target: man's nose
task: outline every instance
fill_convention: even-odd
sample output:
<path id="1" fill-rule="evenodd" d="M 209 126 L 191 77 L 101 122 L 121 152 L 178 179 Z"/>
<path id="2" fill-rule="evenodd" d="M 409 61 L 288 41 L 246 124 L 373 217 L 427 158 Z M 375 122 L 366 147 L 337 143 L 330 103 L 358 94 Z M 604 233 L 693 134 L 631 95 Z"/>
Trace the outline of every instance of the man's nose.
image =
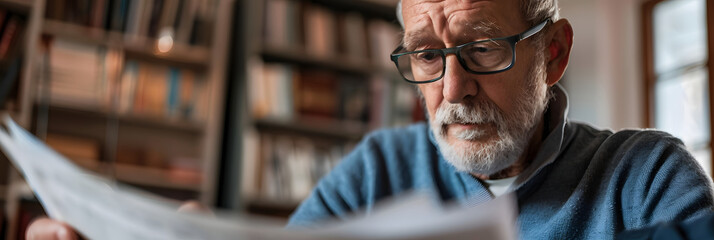
<path id="1" fill-rule="evenodd" d="M 475 75 L 466 71 L 459 62 L 455 55 L 448 55 L 446 58 L 446 67 L 443 79 L 443 93 L 444 99 L 453 104 L 461 103 L 465 100 L 476 96 L 478 89 L 478 83 L 476 82 Z"/>

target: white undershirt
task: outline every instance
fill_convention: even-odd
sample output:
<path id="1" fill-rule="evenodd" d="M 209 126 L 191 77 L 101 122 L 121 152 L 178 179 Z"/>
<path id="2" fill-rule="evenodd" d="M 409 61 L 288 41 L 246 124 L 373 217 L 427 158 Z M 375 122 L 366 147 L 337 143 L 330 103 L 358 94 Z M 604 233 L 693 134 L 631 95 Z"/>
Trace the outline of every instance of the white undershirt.
<path id="1" fill-rule="evenodd" d="M 484 181 L 488 186 L 489 191 L 495 196 L 493 197 L 498 197 L 508 192 L 509 189 L 518 176 L 514 176 L 514 177 L 492 180 L 484 180 Z"/>

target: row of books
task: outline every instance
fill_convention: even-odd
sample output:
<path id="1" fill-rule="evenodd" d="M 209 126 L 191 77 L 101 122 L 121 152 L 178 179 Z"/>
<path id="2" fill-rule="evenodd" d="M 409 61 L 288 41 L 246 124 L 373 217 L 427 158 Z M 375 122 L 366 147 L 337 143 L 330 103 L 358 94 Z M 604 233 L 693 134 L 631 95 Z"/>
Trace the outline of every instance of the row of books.
<path id="1" fill-rule="evenodd" d="M 80 44 L 59 39 L 52 43 L 47 57 L 48 61 L 41 61 L 41 69 L 49 67 L 48 76 L 41 76 L 49 87 L 50 99 L 51 103 L 67 106 L 77 106 L 89 109 L 116 109 L 121 114 L 132 114 L 175 119 L 200 121 L 205 117 L 209 96 L 207 82 L 203 80 L 201 75 L 191 70 L 165 65 L 126 59 L 122 52 L 93 45 Z"/>
<path id="2" fill-rule="evenodd" d="M 163 116 L 174 119 L 202 121 L 207 115 L 210 96 L 208 82 L 195 72 L 187 69 L 152 63 L 130 60 L 126 64 L 122 75 L 119 102 L 119 113 L 126 113 L 131 112 L 142 115 Z"/>
<path id="3" fill-rule="evenodd" d="M 338 163 L 342 157 L 354 147 L 354 143 L 337 144 L 333 142 L 327 143 L 307 138 L 265 134 L 260 134 L 260 152 L 255 159 L 249 159 L 245 161 L 255 161 L 259 164 L 252 163 L 243 166 L 251 166 L 243 172 L 254 172 L 258 174 L 249 174 L 258 185 L 258 192 L 253 194 L 259 198 L 287 202 L 297 202 L 308 196 L 314 185 Z"/>
<path id="4" fill-rule="evenodd" d="M 339 13 L 320 5 L 312 4 L 307 1 L 283 0 L 266 0 L 264 10 L 263 37 L 267 45 L 281 49 L 291 49 L 295 48 L 302 49 L 311 56 L 340 59 L 346 62 L 371 62 L 375 65 L 386 67 L 393 67 L 388 55 L 399 43 L 400 30 L 398 25 L 379 19 L 370 19 L 357 12 Z"/>
<path id="5" fill-rule="evenodd" d="M 293 203 L 306 197 L 314 184 L 336 164 L 345 155 L 353 148 L 354 141 L 346 144 L 332 142 L 325 144 L 321 139 L 309 134 L 293 135 L 286 133 L 262 132 L 250 134 L 245 139 L 248 151 L 258 151 L 244 157 L 244 181 L 248 183 L 256 182 L 256 184 L 243 186 L 247 195 L 279 202 Z M 425 120 L 423 105 L 414 86 L 382 76 L 374 76 L 369 79 L 360 79 L 360 84 L 369 84 L 361 90 L 349 86 L 337 90 L 323 87 L 327 85 L 333 87 L 346 79 L 329 79 L 332 83 L 321 82 L 320 84 L 308 85 L 294 94 L 317 91 L 324 99 L 314 100 L 323 104 L 339 102 L 335 98 L 351 98 L 360 102 L 359 112 L 369 116 L 369 128 L 373 129 L 389 126 L 402 126 Z M 281 114 L 290 116 L 290 114 L 275 112 L 287 109 L 300 109 L 292 103 L 299 104 L 300 100 L 287 100 L 284 96 L 290 96 L 291 92 L 301 87 L 294 87 L 297 81 L 294 74 L 297 69 L 288 65 L 280 64 L 267 64 L 257 72 L 272 71 L 289 75 L 277 75 L 281 77 L 267 78 L 251 77 L 249 84 L 267 84 L 258 89 L 250 88 L 251 99 L 269 101 L 260 106 L 267 106 L 270 110 L 265 114 Z M 319 76 L 306 81 L 323 81 Z M 260 90 L 273 90 L 262 94 Z M 253 101 L 253 112 L 257 110 Z M 365 92 L 353 95 L 361 91 Z M 331 95 L 326 97 L 321 95 Z"/>
<path id="6" fill-rule="evenodd" d="M 167 33 L 174 37 L 174 42 L 186 44 L 208 46 L 210 41 L 210 30 L 213 23 L 217 0 L 52 0 L 47 1 L 46 16 L 49 19 L 72 23 L 93 28 L 125 33 L 128 38 L 146 37 L 154 38 Z"/>
<path id="7" fill-rule="evenodd" d="M 372 76 L 371 83 L 371 96 L 373 104 L 370 106 L 371 118 L 369 125 L 370 129 L 374 129 L 393 126 L 403 126 L 426 120 L 426 115 L 422 99 L 419 95 L 417 87 L 402 80 L 388 76 L 380 75 Z"/>
<path id="8" fill-rule="evenodd" d="M 290 121 L 302 116 L 313 116 L 355 122 L 367 123 L 370 119 L 369 114 L 370 96 L 369 79 L 322 70 L 297 68 L 287 64 L 275 63 L 265 63 L 258 61 L 250 61 L 250 75 L 248 84 L 250 88 L 249 96 L 252 113 L 255 118 L 265 118 L 278 119 Z"/>
<path id="9" fill-rule="evenodd" d="M 179 181 L 190 182 L 195 182 L 200 179 L 201 171 L 200 161 L 193 157 L 187 156 L 173 156 L 169 154 L 146 148 L 131 146 L 125 144 L 121 144 L 116 148 L 115 164 L 125 166 L 139 167 L 149 169 L 165 170 L 172 176 L 180 178 Z M 72 135 L 53 133 L 47 135 L 45 140 L 46 144 L 64 156 L 70 159 L 77 164 L 92 170 L 101 170 L 101 165 L 106 159 L 102 140 Z"/>

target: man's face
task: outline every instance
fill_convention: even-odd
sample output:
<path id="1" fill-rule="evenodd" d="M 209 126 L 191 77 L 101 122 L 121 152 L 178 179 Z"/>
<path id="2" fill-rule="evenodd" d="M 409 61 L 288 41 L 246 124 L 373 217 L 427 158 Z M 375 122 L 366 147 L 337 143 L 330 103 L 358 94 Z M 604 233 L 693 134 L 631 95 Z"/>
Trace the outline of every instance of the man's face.
<path id="1" fill-rule="evenodd" d="M 459 170 L 478 174 L 489 175 L 504 169 L 517 161 L 532 135 L 545 107 L 547 86 L 545 79 L 545 59 L 543 51 L 534 47 L 533 37 L 517 43 L 515 65 L 509 70 L 497 74 L 479 75 L 468 73 L 459 63 L 455 55 L 447 55 L 445 76 L 439 81 L 418 85 L 424 97 L 432 128 L 441 152 L 447 160 Z M 447 0 L 442 1 L 424 0 L 404 0 L 402 4 L 403 17 L 405 25 L 405 45 L 409 51 L 425 49 L 446 48 L 478 40 L 502 37 L 518 34 L 530 28 L 523 19 L 517 0 L 479 1 Z"/>

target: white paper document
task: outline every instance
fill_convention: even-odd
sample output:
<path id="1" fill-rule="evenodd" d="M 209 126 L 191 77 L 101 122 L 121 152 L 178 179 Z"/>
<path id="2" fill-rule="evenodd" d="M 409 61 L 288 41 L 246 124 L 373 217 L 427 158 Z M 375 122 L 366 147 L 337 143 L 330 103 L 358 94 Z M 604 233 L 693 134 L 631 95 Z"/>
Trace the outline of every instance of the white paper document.
<path id="1" fill-rule="evenodd" d="M 286 229 L 283 222 L 259 217 L 224 213 L 219 212 L 214 216 L 202 214 L 176 212 L 179 203 L 126 186 L 82 169 L 54 151 L 6 117 L 0 129 L 0 148 L 23 175 L 50 217 L 66 222 L 89 239 L 281 239 L 517 239 L 515 221 L 517 212 L 514 198 L 508 195 L 474 207 L 454 206 L 440 206 L 430 195 L 418 194 L 391 199 L 366 214 L 356 214 L 347 220 L 331 220 L 307 229 Z"/>

